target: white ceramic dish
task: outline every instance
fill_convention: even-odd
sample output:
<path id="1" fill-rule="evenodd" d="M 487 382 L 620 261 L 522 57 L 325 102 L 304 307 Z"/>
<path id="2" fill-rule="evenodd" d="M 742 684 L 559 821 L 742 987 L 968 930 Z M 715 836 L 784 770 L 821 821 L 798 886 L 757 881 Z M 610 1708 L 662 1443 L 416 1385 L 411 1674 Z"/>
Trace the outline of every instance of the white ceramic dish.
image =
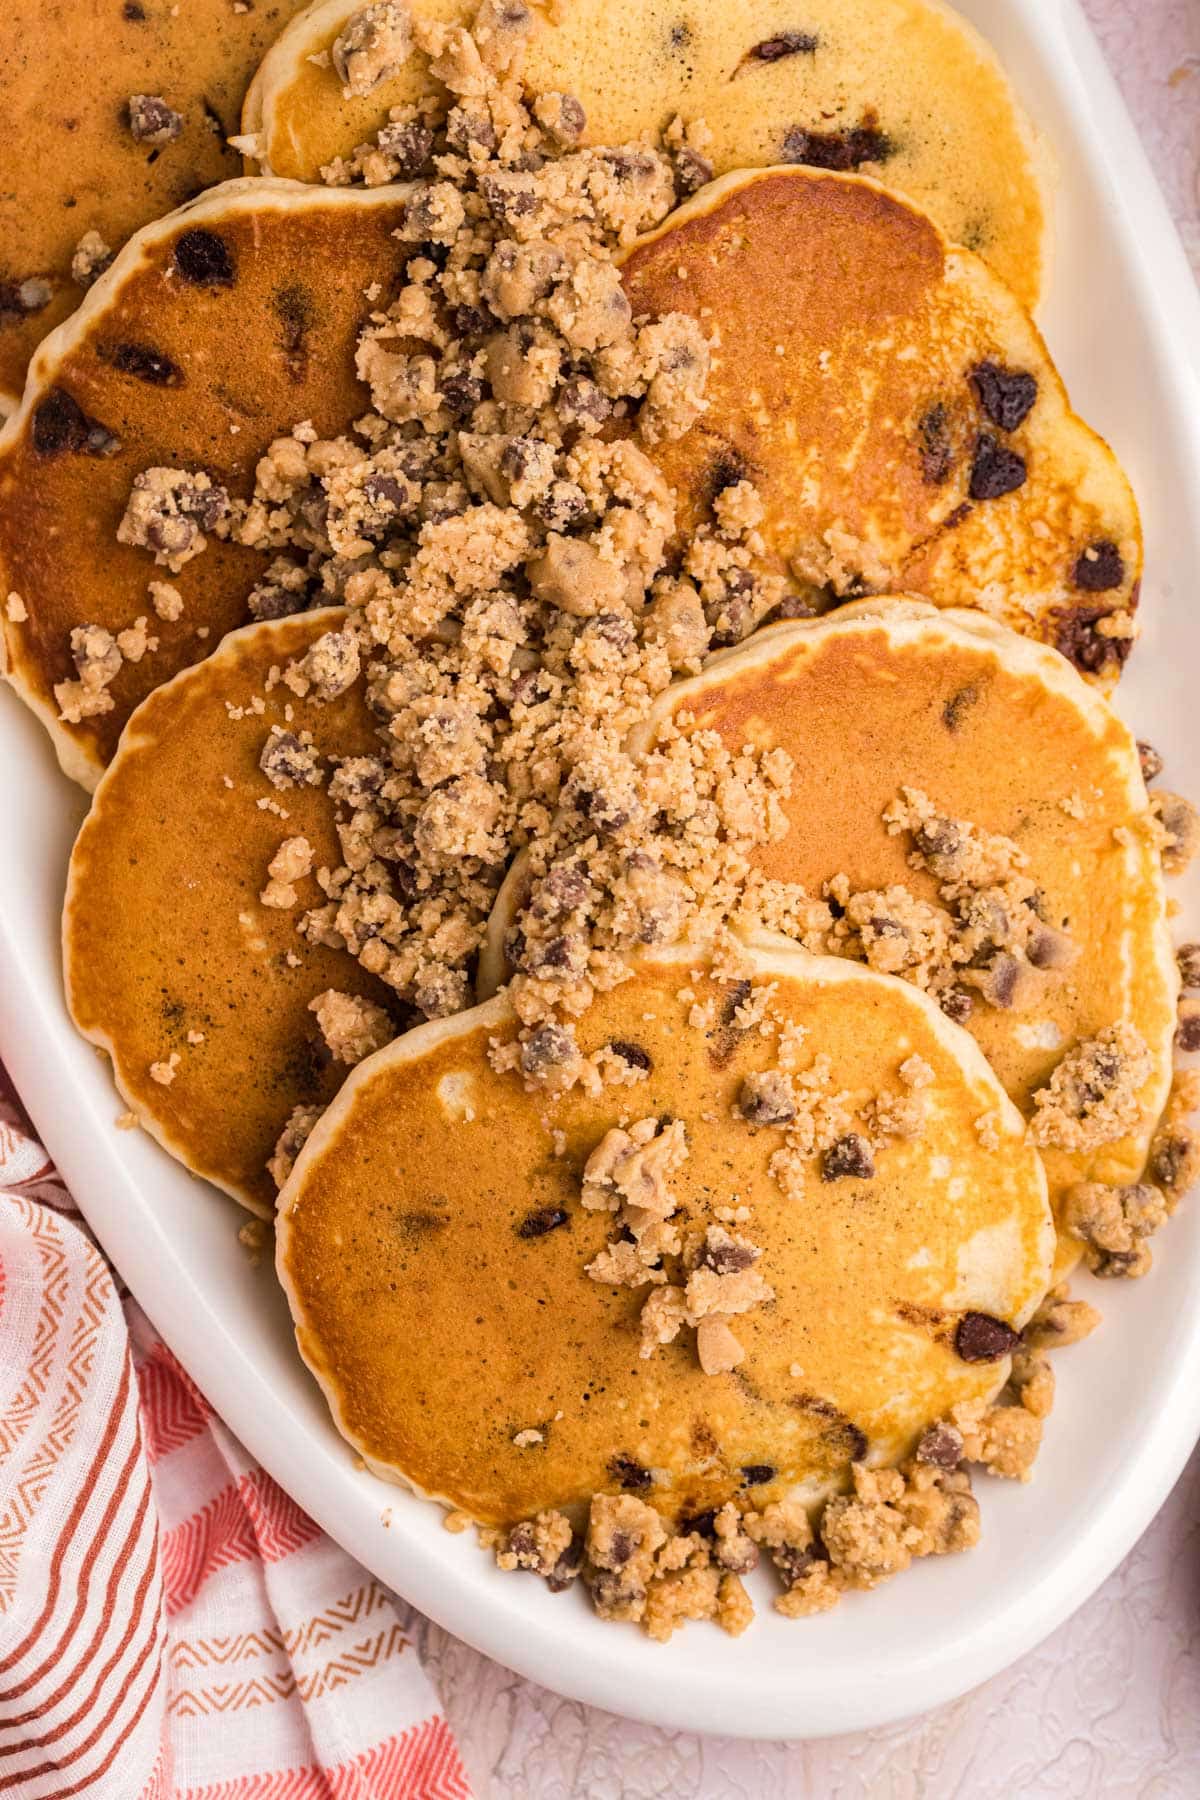
<path id="1" fill-rule="evenodd" d="M 240 1216 L 230 1202 L 177 1167 L 147 1137 L 113 1130 L 119 1108 L 104 1061 L 71 1032 L 61 997 L 58 920 L 65 862 L 85 800 L 58 775 L 46 735 L 9 693 L 0 702 L 0 957 L 0 1049 L 51 1151 L 103 1244 L 165 1338 L 245 1444 L 328 1532 L 427 1614 L 499 1661 L 570 1696 L 664 1726 L 752 1736 L 813 1737 L 876 1725 L 946 1701 L 1000 1670 L 1064 1620 L 1123 1558 L 1167 1495 L 1200 1429 L 1200 1206 L 1187 1207 L 1166 1231 L 1151 1279 L 1101 1290 L 1105 1329 L 1058 1361 L 1060 1399 L 1031 1488 L 983 1480 L 984 1542 L 971 1555 L 926 1563 L 872 1596 L 855 1596 L 823 1619 L 791 1624 L 772 1614 L 764 1576 L 756 1625 L 737 1643 L 710 1627 L 690 1627 L 664 1650 L 634 1630 L 598 1624 L 579 1593 L 552 1597 L 540 1583 L 497 1574 L 469 1538 L 446 1535 L 435 1510 L 355 1469 L 291 1343 L 289 1321 L 269 1268 L 252 1271 L 235 1237 Z M 1193 689 L 1200 664 L 1200 619 L 1194 599 L 1200 543 L 1200 302 L 1164 205 L 1114 85 L 1074 0 L 965 0 L 962 9 L 991 37 L 1062 165 L 1055 272 L 1042 323 L 1081 409 L 1119 448 L 1142 499 L 1147 539 L 1146 633 L 1121 690 L 1121 709 L 1167 756 L 1169 781 L 1200 795 L 1200 740 Z M 1194 883 L 1179 925 L 1200 936 Z"/>

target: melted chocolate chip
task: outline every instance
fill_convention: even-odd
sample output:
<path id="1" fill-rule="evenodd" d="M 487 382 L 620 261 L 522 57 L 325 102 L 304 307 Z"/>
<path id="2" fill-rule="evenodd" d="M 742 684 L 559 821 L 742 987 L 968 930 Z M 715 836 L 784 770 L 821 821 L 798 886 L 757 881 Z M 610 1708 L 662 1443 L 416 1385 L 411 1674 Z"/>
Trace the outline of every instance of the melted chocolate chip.
<path id="1" fill-rule="evenodd" d="M 981 1312 L 969 1311 L 963 1315 L 955 1331 L 954 1347 L 957 1354 L 964 1362 L 977 1363 L 997 1361 L 1020 1348 L 1022 1341 L 1019 1334 L 1005 1322 Z"/>
<path id="2" fill-rule="evenodd" d="M 528 1214 L 517 1227 L 517 1235 L 525 1240 L 539 1238 L 560 1227 L 569 1224 L 569 1215 L 563 1208 L 547 1207 Z"/>
<path id="3" fill-rule="evenodd" d="M 620 1454 L 613 1457 L 608 1464 L 609 1473 L 623 1490 L 633 1492 L 645 1491 L 652 1486 L 653 1478 L 650 1471 L 628 1456 Z"/>
<path id="4" fill-rule="evenodd" d="M 1038 385 L 1035 377 L 1024 371 L 1013 370 L 991 361 L 984 361 L 971 370 L 969 376 L 987 418 L 1002 431 L 1009 432 L 1016 430 L 1028 415 L 1037 399 Z"/>
<path id="5" fill-rule="evenodd" d="M 974 998 L 967 990 L 960 988 L 952 988 L 940 997 L 939 1005 L 944 1014 L 955 1023 L 964 1024 L 974 1010 Z"/>
<path id="6" fill-rule="evenodd" d="M 942 721 L 947 730 L 953 733 L 958 731 L 971 708 L 977 704 L 980 697 L 978 687 L 973 684 L 968 684 L 954 693 L 946 702 L 942 711 Z"/>
<path id="7" fill-rule="evenodd" d="M 923 478 L 929 485 L 940 486 L 948 479 L 954 464 L 954 451 L 949 429 L 949 417 L 945 403 L 938 402 L 927 410 L 918 423 Z"/>
<path id="8" fill-rule="evenodd" d="M 759 42 L 746 52 L 742 61 L 772 64 L 795 55 L 813 55 L 819 47 L 819 41 L 816 35 L 807 32 L 789 31 Z"/>
<path id="9" fill-rule="evenodd" d="M 214 232 L 199 228 L 192 228 L 182 234 L 176 243 L 174 251 L 174 264 L 181 278 L 190 284 L 205 287 L 232 286 L 235 279 L 235 263 L 231 252 L 224 239 Z"/>
<path id="10" fill-rule="evenodd" d="M 779 1471 L 772 1465 L 762 1464 L 742 1465 L 741 1473 L 743 1480 L 746 1485 L 752 1486 L 764 1484 L 775 1479 Z"/>
<path id="11" fill-rule="evenodd" d="M 782 161 L 810 166 L 834 172 L 850 172 L 868 162 L 883 163 L 893 154 L 894 147 L 889 137 L 875 125 L 865 122 L 858 126 L 842 132 L 817 132 L 798 126 L 792 127 L 785 135 L 782 150 Z"/>
<path id="12" fill-rule="evenodd" d="M 133 23 L 140 23 L 145 22 L 146 14 L 143 6 L 135 0 L 125 0 L 122 10 L 122 15 L 125 21 Z"/>
<path id="13" fill-rule="evenodd" d="M 120 449 L 120 441 L 108 428 L 86 414 L 73 397 L 61 388 L 54 386 L 32 412 L 32 447 L 38 456 L 52 457 L 68 453 L 84 454 L 95 457 L 107 457 Z"/>
<path id="14" fill-rule="evenodd" d="M 943 1422 L 928 1429 L 919 1442 L 916 1451 L 917 1460 L 949 1470 L 957 1468 L 962 1460 L 964 1448 L 962 1434 L 953 1426 Z"/>
<path id="15" fill-rule="evenodd" d="M 1121 587 L 1125 578 L 1125 564 L 1117 546 L 1112 540 L 1101 540 L 1091 543 L 1077 560 L 1072 571 L 1072 580 L 1075 587 L 1087 592 L 1105 592 Z"/>
<path id="16" fill-rule="evenodd" d="M 1001 444 L 989 433 L 982 433 L 977 440 L 973 459 L 969 488 L 970 497 L 975 500 L 992 500 L 1017 490 L 1024 484 L 1027 477 L 1027 464 L 1022 456 Z"/>
<path id="17" fill-rule="evenodd" d="M 630 1065 L 648 1072 L 652 1069 L 652 1060 L 648 1052 L 636 1043 L 624 1040 L 612 1040 L 607 1048 Z"/>
<path id="18" fill-rule="evenodd" d="M 297 282 L 275 290 L 270 301 L 281 328 L 280 342 L 289 374 L 293 380 L 303 380 L 307 369 L 307 336 L 315 320 L 315 310 L 310 292 Z"/>
<path id="19" fill-rule="evenodd" d="M 99 355 L 118 370 L 148 384 L 163 387 L 177 387 L 183 384 L 184 378 L 182 370 L 168 356 L 148 345 L 136 342 L 127 342 L 101 348 Z"/>
<path id="20" fill-rule="evenodd" d="M 1145 740 L 1137 740 L 1138 757 L 1143 779 L 1148 785 L 1162 774 L 1165 765 L 1162 757 L 1152 744 Z"/>
<path id="21" fill-rule="evenodd" d="M 1080 671 L 1096 674 L 1114 666 L 1122 667 L 1132 648 L 1132 639 L 1106 636 L 1097 629 L 1099 622 L 1110 616 L 1111 609 L 1104 606 L 1081 606 L 1073 609 L 1060 609 L 1055 616 L 1054 646 Z"/>
<path id="22" fill-rule="evenodd" d="M 744 457 L 734 446 L 730 445 L 722 448 L 708 468 L 706 486 L 710 504 L 721 493 L 745 479 L 748 473 L 748 466 Z"/>
<path id="23" fill-rule="evenodd" d="M 821 1179 L 826 1182 L 847 1178 L 867 1180 L 873 1178 L 875 1173 L 874 1159 L 868 1141 L 859 1134 L 850 1133 L 837 1140 L 824 1153 L 821 1160 Z"/>

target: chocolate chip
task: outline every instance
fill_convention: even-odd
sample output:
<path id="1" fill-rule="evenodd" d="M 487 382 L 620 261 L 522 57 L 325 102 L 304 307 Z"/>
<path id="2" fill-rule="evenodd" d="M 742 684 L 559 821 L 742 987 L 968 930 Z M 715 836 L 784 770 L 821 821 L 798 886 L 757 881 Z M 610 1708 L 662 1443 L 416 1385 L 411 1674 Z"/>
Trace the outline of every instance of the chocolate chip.
<path id="1" fill-rule="evenodd" d="M 461 420 L 467 418 L 481 401 L 483 393 L 483 382 L 476 377 L 461 372 L 446 376 L 441 385 L 442 402 L 453 418 Z"/>
<path id="2" fill-rule="evenodd" d="M 923 1435 L 917 1446 L 916 1457 L 918 1461 L 929 1463 L 941 1468 L 952 1470 L 958 1467 L 963 1458 L 964 1444 L 961 1433 L 953 1426 L 943 1422 L 932 1427 Z"/>
<path id="3" fill-rule="evenodd" d="M 1137 749 L 1141 771 L 1144 781 L 1149 784 L 1162 774 L 1165 765 L 1164 760 L 1151 743 L 1145 740 L 1137 740 Z"/>
<path id="4" fill-rule="evenodd" d="M 624 1566 L 631 1558 L 638 1546 L 640 1539 L 628 1532 L 618 1528 L 612 1532 L 608 1550 L 608 1560 L 611 1566 L 618 1569 Z"/>
<path id="5" fill-rule="evenodd" d="M 1108 637 L 1097 629 L 1098 623 L 1111 615 L 1111 610 L 1104 606 L 1080 606 L 1075 608 L 1056 610 L 1054 645 L 1079 671 L 1095 674 L 1123 665 L 1132 648 L 1132 639 L 1121 637 Z"/>
<path id="6" fill-rule="evenodd" d="M 120 442 L 108 428 L 86 414 L 70 394 L 58 386 L 53 387 L 33 411 L 31 439 L 34 452 L 39 456 L 52 457 L 67 453 L 80 453 L 95 457 L 107 457 L 120 449 Z"/>
<path id="7" fill-rule="evenodd" d="M 923 477 L 927 484 L 937 486 L 943 485 L 950 475 L 954 461 L 954 452 L 949 430 L 949 416 L 945 403 L 938 402 L 927 410 L 919 421 L 920 451 Z"/>
<path id="8" fill-rule="evenodd" d="M 1189 1054 L 1200 1051 L 1200 1010 L 1191 1010 L 1198 1006 L 1195 1001 L 1184 1002 L 1187 1010 L 1181 1009 L 1175 1038 L 1176 1045 L 1181 1051 Z"/>
<path id="9" fill-rule="evenodd" d="M 1016 430 L 1029 414 L 1037 399 L 1038 385 L 1035 377 L 1024 371 L 1013 370 L 991 361 L 984 361 L 971 370 L 969 376 L 984 412 L 991 422 L 1006 433 Z"/>
<path id="10" fill-rule="evenodd" d="M 135 141 L 160 147 L 177 139 L 183 131 L 183 116 L 169 106 L 161 96 L 155 95 L 136 94 L 129 97 L 126 117 L 129 130 Z"/>
<path id="11" fill-rule="evenodd" d="M 698 1265 L 721 1275 L 738 1273 L 750 1268 L 757 1259 L 759 1251 L 751 1245 L 728 1242 L 706 1246 Z"/>
<path id="12" fill-rule="evenodd" d="M 653 1483 L 652 1472 L 624 1454 L 618 1454 L 609 1461 L 608 1468 L 610 1475 L 625 1491 L 640 1492 L 649 1489 Z"/>
<path id="13" fill-rule="evenodd" d="M 1200 989 L 1200 943 L 1187 943 L 1178 947 L 1176 954 L 1182 988 L 1190 990 Z"/>
<path id="14" fill-rule="evenodd" d="M 799 126 L 792 127 L 785 135 L 782 150 L 782 160 L 789 163 L 806 165 L 834 172 L 851 172 L 867 162 L 883 163 L 893 154 L 894 146 L 890 138 L 875 126 L 865 122 L 858 126 L 843 132 L 815 132 Z"/>
<path id="15" fill-rule="evenodd" d="M 468 338 L 482 335 L 493 329 L 498 322 L 488 309 L 479 306 L 458 305 L 448 308 L 448 319 L 453 335 L 458 338 Z"/>
<path id="16" fill-rule="evenodd" d="M 971 498 L 975 500 L 993 500 L 1017 490 L 1024 484 L 1027 477 L 1027 464 L 1022 456 L 1001 444 L 989 433 L 982 433 L 977 440 L 973 458 L 969 487 Z"/>
<path id="17" fill-rule="evenodd" d="M 956 1353 L 964 1362 L 977 1363 L 996 1361 L 1020 1348 L 1022 1341 L 1019 1334 L 1003 1321 L 981 1312 L 968 1311 L 961 1318 L 955 1331 L 954 1344 Z"/>
<path id="18" fill-rule="evenodd" d="M 681 1535 L 693 1534 L 710 1539 L 715 1536 L 716 1509 L 708 1509 L 697 1514 L 684 1516 L 680 1519 L 679 1528 Z"/>
<path id="19" fill-rule="evenodd" d="M 548 1207 L 529 1213 L 517 1227 L 517 1236 L 527 1240 L 541 1237 L 562 1226 L 569 1224 L 569 1213 L 563 1209 L 556 1207 Z"/>
<path id="20" fill-rule="evenodd" d="M 794 1545 L 770 1546 L 771 1559 L 789 1588 L 796 1587 L 817 1563 L 826 1560 L 813 1548 L 799 1549 Z"/>
<path id="21" fill-rule="evenodd" d="M 821 1179 L 827 1182 L 845 1178 L 870 1179 L 875 1176 L 875 1167 L 871 1148 L 867 1140 L 857 1133 L 850 1133 L 839 1139 L 826 1150 L 821 1159 Z"/>
<path id="22" fill-rule="evenodd" d="M 569 378 L 560 389 L 557 402 L 559 410 L 565 422 L 572 425 L 602 425 L 611 415 L 612 403 L 595 382 L 587 376 L 577 375 Z"/>
<path id="23" fill-rule="evenodd" d="M 135 342 L 123 342 L 111 347 L 101 347 L 99 355 L 118 370 L 148 384 L 163 387 L 177 387 L 183 384 L 184 378 L 182 370 L 170 357 L 146 344 Z"/>
<path id="24" fill-rule="evenodd" d="M 572 1061 L 578 1052 L 572 1033 L 560 1026 L 548 1024 L 538 1027 L 521 1046 L 520 1058 L 523 1073 L 535 1076 L 551 1068 L 564 1066 Z"/>
<path id="25" fill-rule="evenodd" d="M 714 168 L 712 163 L 688 146 L 684 146 L 674 153 L 673 160 L 678 191 L 683 195 L 690 195 L 698 191 L 714 179 Z"/>
<path id="26" fill-rule="evenodd" d="M 607 1048 L 630 1065 L 648 1072 L 652 1069 L 652 1060 L 648 1052 L 638 1044 L 625 1040 L 611 1040 Z"/>
<path id="27" fill-rule="evenodd" d="M 1072 574 L 1073 586 L 1087 592 L 1105 592 L 1120 588 L 1125 578 L 1125 565 L 1117 545 L 1110 540 L 1098 540 L 1088 546 L 1075 563 Z"/>
<path id="28" fill-rule="evenodd" d="M 200 228 L 192 228 L 182 234 L 176 243 L 173 255 L 174 265 L 182 279 L 193 285 L 211 287 L 233 285 L 235 278 L 235 262 L 227 243 L 216 233 Z"/>
<path id="29" fill-rule="evenodd" d="M 144 8 L 137 0 L 125 0 L 122 10 L 122 16 L 127 22 L 138 23 L 145 22 L 146 16 Z"/>
<path id="30" fill-rule="evenodd" d="M 272 292 L 271 305 L 281 327 L 280 343 L 290 375 L 295 380 L 303 379 L 307 366 L 307 337 L 315 321 L 315 308 L 312 295 L 309 290 L 299 283 L 291 283 Z"/>
<path id="31" fill-rule="evenodd" d="M 295 733 L 277 730 L 268 739 L 260 755 L 259 766 L 274 786 L 281 788 L 308 783 L 316 761 L 316 754 L 311 746 L 304 745 Z"/>
<path id="32" fill-rule="evenodd" d="M 953 733 L 959 730 L 967 713 L 978 703 L 980 696 L 978 687 L 973 684 L 968 684 L 954 693 L 944 704 L 942 712 L 942 721 L 947 730 Z"/>
<path id="33" fill-rule="evenodd" d="M 764 1484 L 774 1480 L 779 1472 L 773 1465 L 762 1464 L 742 1465 L 741 1472 L 743 1480 L 746 1485 L 752 1486 Z"/>
<path id="34" fill-rule="evenodd" d="M 582 1538 L 573 1538 L 571 1542 L 563 1551 L 552 1568 L 545 1576 L 546 1583 L 551 1592 L 557 1593 L 565 1591 L 577 1576 L 583 1560 L 584 1546 Z"/>
<path id="35" fill-rule="evenodd" d="M 395 122 L 385 126 L 378 133 L 378 146 L 381 151 L 397 160 L 398 167 L 396 173 L 398 178 L 413 178 L 428 172 L 433 149 L 433 133 L 430 127 L 418 121 Z"/>
<path id="36" fill-rule="evenodd" d="M 816 35 L 808 32 L 788 31 L 761 41 L 750 48 L 743 58 L 743 62 L 754 61 L 771 64 L 797 54 L 812 55 L 818 50 L 819 41 Z"/>

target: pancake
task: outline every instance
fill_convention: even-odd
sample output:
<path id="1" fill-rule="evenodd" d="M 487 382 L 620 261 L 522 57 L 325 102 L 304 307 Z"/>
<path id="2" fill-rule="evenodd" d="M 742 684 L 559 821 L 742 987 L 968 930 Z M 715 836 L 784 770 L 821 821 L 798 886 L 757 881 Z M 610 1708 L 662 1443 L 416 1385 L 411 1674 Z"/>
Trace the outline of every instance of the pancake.
<path id="1" fill-rule="evenodd" d="M 963 19 L 934 0 L 810 0 L 799 12 L 790 0 L 627 0 L 617 9 L 601 0 L 572 0 L 537 23 L 523 74 L 533 92 L 565 91 L 579 98 L 587 117 L 583 143 L 601 145 L 653 140 L 679 114 L 688 123 L 702 118 L 713 135 L 703 154 L 716 173 L 792 161 L 865 168 L 927 209 L 951 238 L 982 252 L 1029 305 L 1036 304 L 1045 270 L 1047 218 L 1042 151 L 991 49 Z M 242 129 L 255 134 L 269 170 L 299 179 L 317 180 L 321 167 L 376 133 L 390 107 L 421 95 L 427 64 L 419 55 L 371 93 L 346 99 L 334 71 L 310 60 L 329 48 L 356 6 L 346 0 L 327 0 L 298 15 L 269 51 L 247 97 Z M 420 16 L 467 23 L 476 8 L 465 0 L 420 0 Z"/>
<path id="2" fill-rule="evenodd" d="M 642 1496 L 672 1515 L 723 1503 L 757 1464 L 756 1501 L 794 1491 L 815 1499 L 844 1482 L 852 1459 L 897 1456 L 954 1403 L 993 1396 L 1008 1377 L 1008 1358 L 967 1362 L 968 1313 L 1023 1326 L 1045 1291 L 1053 1239 L 1041 1168 L 1020 1121 L 971 1040 L 912 988 L 849 963 L 771 948 L 748 951 L 735 980 L 693 946 L 642 958 L 627 981 L 596 1001 L 577 1029 L 585 1052 L 618 1042 L 650 1066 L 644 1080 L 548 1100 L 491 1064 L 489 1044 L 509 1045 L 518 1027 L 506 998 L 412 1032 L 360 1065 L 316 1128 L 280 1197 L 276 1254 L 303 1357 L 322 1385 L 338 1426 L 375 1472 L 501 1525 L 614 1488 L 614 1462 L 654 1473 Z M 583 1165 L 612 1126 L 683 1120 L 688 1154 L 670 1180 L 686 1248 L 735 1196 L 774 1298 L 731 1319 L 746 1356 L 734 1372 L 703 1373 L 692 1329 L 642 1356 L 638 1315 L 652 1287 L 608 1287 L 583 1272 L 614 1232 L 613 1215 L 580 1205 Z M 781 1066 L 780 1038 L 734 1022 L 739 1003 L 755 1006 L 769 983 L 768 1024 L 805 1029 L 797 1069 L 829 1056 L 829 1085 L 857 1105 L 896 1085 L 898 1065 L 915 1056 L 927 1063 L 926 1126 L 877 1150 L 873 1178 L 831 1174 L 829 1160 L 799 1156 L 788 1193 L 768 1166 L 785 1141 L 779 1127 L 752 1127 L 735 1109 L 748 1076 Z M 994 1148 L 986 1149 L 974 1122 L 985 1112 L 998 1122 Z M 707 1028 L 689 1013 L 712 1002 Z"/>
<path id="3" fill-rule="evenodd" d="M 239 9 L 228 0 L 189 0 L 182 6 L 163 0 L 5 0 L 2 58 L 5 111 L 5 177 L 0 186 L 0 418 L 19 397 L 35 345 L 79 304 L 83 290 L 70 274 L 74 250 L 86 233 L 96 233 L 114 252 L 137 230 L 211 185 L 239 173 L 238 157 L 225 141 L 235 131 L 246 86 L 262 54 L 297 8 L 298 0 L 261 0 Z M 130 128 L 128 104 L 132 95 L 160 96 L 180 118 L 179 133 L 166 143 L 137 139 Z"/>
<path id="4" fill-rule="evenodd" d="M 685 536 L 707 515 L 714 494 L 745 476 L 756 485 L 765 506 L 763 564 L 799 578 L 817 609 L 859 593 L 910 591 L 942 605 L 973 605 L 1018 630 L 1053 643 L 1083 671 L 1111 683 L 1128 653 L 1142 560 L 1140 523 L 1130 487 L 1112 451 L 1074 414 L 1044 344 L 1021 304 L 976 255 L 950 246 L 928 216 L 860 176 L 777 170 L 729 177 L 707 188 L 629 252 L 623 279 L 636 316 L 678 308 L 704 321 L 715 342 L 704 417 L 689 433 L 653 452 L 679 497 L 678 526 Z"/>
<path id="5" fill-rule="evenodd" d="M 909 866 L 916 840 L 911 830 L 889 831 L 883 816 L 906 788 L 926 794 L 939 815 L 1012 840 L 1026 858 L 1024 874 L 1037 889 L 1037 918 L 1069 939 L 1059 955 L 1047 939 L 1045 974 L 1009 1007 L 989 1001 L 979 972 L 1017 938 L 983 934 L 975 967 L 963 970 L 971 1010 L 965 1021 L 1008 1093 L 1027 1118 L 1063 1057 L 1116 1025 L 1134 1028 L 1149 1055 L 1131 1127 L 1089 1146 L 1042 1145 L 1053 1203 L 1081 1180 L 1121 1184 L 1139 1181 L 1170 1083 L 1178 976 L 1167 929 L 1158 841 L 1133 737 L 1105 702 L 1054 652 L 1009 633 L 975 613 L 866 601 L 833 617 L 771 628 L 662 696 L 635 737 L 634 749 L 647 750 L 668 722 L 690 714 L 696 730 L 713 730 L 730 746 L 782 746 L 794 759 L 786 836 L 753 852 L 757 870 L 820 896 L 831 877 L 845 875 L 851 892 L 877 894 L 881 914 L 905 920 L 882 901 L 898 885 L 923 902 L 939 903 L 939 878 L 927 867 Z M 1080 1245 L 1071 1238 L 1060 1252 L 1060 1272 L 1076 1260 Z M 510 914 L 520 877 L 513 876 L 498 911 Z M 881 940 L 871 960 L 897 967 Z M 506 922 L 494 921 L 493 943 Z"/>
<path id="6" fill-rule="evenodd" d="M 273 438 L 309 418 L 321 434 L 337 433 L 363 410 L 364 394 L 353 369 L 356 339 L 368 306 L 363 291 L 378 280 L 390 298 L 399 255 L 391 236 L 404 206 L 397 188 L 352 193 L 240 178 L 136 235 L 71 320 L 41 346 L 22 405 L 0 435 L 0 596 L 14 595 L 1 624 L 9 679 L 47 725 L 65 771 L 91 788 L 114 750 L 123 724 L 140 699 L 182 667 L 207 654 L 224 632 L 247 621 L 246 597 L 273 554 L 210 537 L 205 551 L 172 576 L 148 550 L 116 541 L 135 476 L 154 466 L 201 468 L 234 496 L 252 493 L 256 463 Z M 71 725 L 61 721 L 53 687 L 75 675 L 70 642 L 72 628 L 95 624 L 117 633 L 147 614 L 159 647 L 123 664 L 109 688 L 113 709 Z M 157 577 L 176 587 L 184 602 L 178 619 L 156 619 L 146 590 Z"/>
<path id="7" fill-rule="evenodd" d="M 272 1216 L 275 1187 L 265 1167 L 294 1106 L 322 1106 L 334 1095 L 347 1068 L 330 1060 L 309 1002 L 330 989 L 362 996 L 382 1006 L 396 1002 L 347 952 L 304 942 L 294 929 L 301 911 L 268 908 L 259 902 L 269 864 L 287 836 L 306 836 L 319 866 L 341 862 L 333 806 L 323 786 L 297 785 L 278 795 L 258 766 L 271 726 L 310 732 L 318 749 L 345 757 L 372 748 L 375 735 L 360 684 L 323 706 L 276 685 L 266 696 L 261 713 L 250 706 L 270 674 L 344 619 L 342 609 L 323 610 L 231 633 L 210 658 L 155 690 L 132 717 L 76 842 L 69 870 L 63 933 L 67 1000 L 79 1031 L 110 1055 L 118 1089 L 138 1119 L 174 1156 L 265 1218 Z M 314 878 L 297 883 L 300 909 L 322 900 Z M 173 1079 L 166 1086 L 149 1072 L 178 1056 Z"/>

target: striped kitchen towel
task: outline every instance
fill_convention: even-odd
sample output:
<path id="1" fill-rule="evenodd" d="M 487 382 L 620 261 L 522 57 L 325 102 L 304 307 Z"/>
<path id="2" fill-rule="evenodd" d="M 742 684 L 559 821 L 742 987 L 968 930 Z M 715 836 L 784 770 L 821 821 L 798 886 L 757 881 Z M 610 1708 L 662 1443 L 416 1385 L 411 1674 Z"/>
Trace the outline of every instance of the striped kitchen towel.
<path id="1" fill-rule="evenodd" d="M 225 1429 L 132 1301 L 124 1299 L 0 1071 L 0 1800 L 354 1800 L 469 1800 L 469 1787 L 454 1743 L 391 1595 L 318 1530 Z"/>

